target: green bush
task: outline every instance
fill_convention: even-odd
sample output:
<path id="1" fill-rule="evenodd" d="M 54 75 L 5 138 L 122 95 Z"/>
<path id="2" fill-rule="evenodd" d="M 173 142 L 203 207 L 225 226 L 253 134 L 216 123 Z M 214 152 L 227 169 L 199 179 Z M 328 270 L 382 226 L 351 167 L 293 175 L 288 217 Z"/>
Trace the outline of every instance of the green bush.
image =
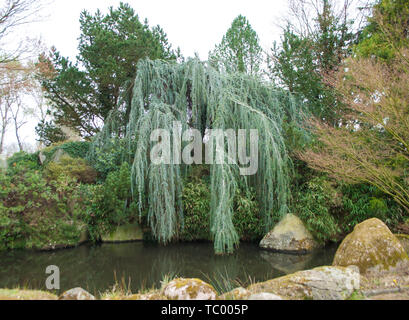
<path id="1" fill-rule="evenodd" d="M 30 154 L 23 151 L 24 152 L 19 152 L 8 158 L 7 161 L 8 171 L 12 173 L 18 173 L 18 172 L 22 167 L 27 168 L 31 170 L 38 170 L 40 169 L 40 165 L 38 155 L 38 153 Z"/>
<path id="2" fill-rule="evenodd" d="M 97 172 L 93 168 L 89 166 L 86 160 L 79 158 L 75 159 L 68 156 L 62 156 L 59 162 L 51 162 L 46 166 L 45 173 L 47 177 L 51 180 L 57 180 L 61 176 L 67 176 L 71 177 L 75 179 L 80 183 L 91 184 L 96 182 L 97 176 Z"/>
<path id="3" fill-rule="evenodd" d="M 102 236 L 114 230 L 117 226 L 129 223 L 137 216 L 136 203 L 131 200 L 131 190 L 130 169 L 129 164 L 125 162 L 121 166 L 120 170 L 109 173 L 107 178 L 103 184 L 99 185 L 88 185 L 81 188 L 85 206 L 85 210 L 83 215 L 83 219 L 86 223 L 91 237 L 94 242 L 99 240 Z"/>
<path id="4" fill-rule="evenodd" d="M 331 186 L 330 182 L 323 177 L 316 177 L 311 180 L 299 191 L 294 192 L 293 196 L 294 200 L 294 207 L 295 211 L 318 242 L 323 243 L 330 241 L 336 241 L 338 233 L 341 231 L 334 216 L 331 214 L 332 208 L 338 205 L 339 197 L 336 190 Z"/>
<path id="5" fill-rule="evenodd" d="M 353 230 L 354 226 L 370 218 L 377 218 L 386 223 L 389 227 L 393 227 L 404 220 L 402 209 L 391 199 L 374 187 L 367 185 L 360 184 L 358 185 L 346 185 L 342 186 L 344 215 L 342 222 L 342 227 L 345 232 L 350 232 Z"/>
<path id="6" fill-rule="evenodd" d="M 209 185 L 201 179 L 195 179 L 190 182 L 186 182 L 183 191 L 182 198 L 184 209 L 184 228 L 180 236 L 181 239 L 185 241 L 210 240 L 210 192 Z"/>
<path id="7" fill-rule="evenodd" d="M 233 223 L 237 232 L 238 232 L 240 239 L 244 241 L 259 241 L 265 234 L 265 230 L 263 221 L 259 214 L 259 208 L 254 191 L 243 194 L 244 193 L 238 191 L 235 200 L 235 206 L 233 219 Z"/>
<path id="8" fill-rule="evenodd" d="M 80 235 L 80 227 L 78 197 L 76 180 L 66 177 L 62 177 L 54 181 L 47 181 L 40 172 L 23 167 L 20 162 L 18 174 L 0 172 L 0 249 L 39 248 L 56 245 L 74 245 L 78 242 Z"/>
<path id="9" fill-rule="evenodd" d="M 184 209 L 184 229 L 179 238 L 184 241 L 211 240 L 210 229 L 210 185 L 209 172 L 207 166 L 198 166 L 193 168 L 190 176 L 185 183 L 182 198 Z M 259 211 L 258 204 L 256 200 L 254 192 L 243 193 L 238 190 L 234 202 L 234 207 L 233 224 L 242 241 L 252 241 L 261 239 L 264 234 L 263 222 L 259 216 Z"/>
<path id="10" fill-rule="evenodd" d="M 69 141 L 71 142 L 62 142 L 53 144 L 43 150 L 42 151 L 42 152 L 46 157 L 48 161 L 50 161 L 59 149 L 63 151 L 71 157 L 74 158 L 81 158 L 85 159 L 89 151 L 90 147 L 90 142 L 78 141 L 80 142 Z"/>
<path id="11" fill-rule="evenodd" d="M 104 149 L 96 147 L 87 155 L 87 159 L 92 166 L 99 174 L 100 180 L 103 181 L 105 180 L 110 172 L 118 171 L 125 160 L 124 155 L 127 149 L 126 142 L 127 141 L 123 140 L 116 139 L 111 143 L 109 148 L 104 148 Z"/>

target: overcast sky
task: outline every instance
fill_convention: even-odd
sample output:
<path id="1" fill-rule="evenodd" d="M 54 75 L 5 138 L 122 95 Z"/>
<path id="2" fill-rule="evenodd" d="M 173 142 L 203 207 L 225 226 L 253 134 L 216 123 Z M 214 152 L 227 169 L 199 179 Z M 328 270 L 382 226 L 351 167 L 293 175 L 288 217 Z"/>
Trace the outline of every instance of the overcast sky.
<path id="1" fill-rule="evenodd" d="M 159 24 L 167 34 L 170 42 L 174 48 L 179 47 L 185 57 L 193 56 L 196 52 L 203 61 L 208 58 L 208 52 L 214 48 L 215 44 L 219 43 L 235 17 L 241 14 L 247 17 L 259 36 L 262 47 L 267 50 L 272 47 L 273 40 L 279 40 L 281 31 L 279 24 L 279 17 L 284 15 L 287 11 L 287 0 L 209 0 L 205 1 L 189 0 L 129 0 L 124 2 L 128 2 L 135 10 L 142 22 L 146 17 L 151 26 Z M 121 1 L 109 0 L 73 0 L 69 1 L 57 0 L 48 0 L 52 3 L 46 7 L 43 13 L 46 17 L 44 21 L 35 23 L 19 31 L 19 38 L 27 36 L 37 38 L 41 37 L 47 47 L 55 46 L 64 56 L 68 56 L 74 59 L 77 53 L 78 38 L 80 33 L 79 20 L 80 13 L 84 9 L 94 13 L 98 8 L 105 13 L 110 6 L 117 7 Z M 35 144 L 34 122 L 30 122 L 22 131 L 23 140 L 29 143 Z M 7 139 L 11 144 L 14 140 L 13 129 L 10 125 Z"/>
<path id="2" fill-rule="evenodd" d="M 274 39 L 279 39 L 280 30 L 277 25 L 277 18 L 286 12 L 287 0 L 209 0 L 205 1 L 185 0 L 130 0 L 124 1 L 132 6 L 142 21 L 147 18 L 151 26 L 159 24 L 168 35 L 169 40 L 175 47 L 179 46 L 185 56 L 193 56 L 196 51 L 202 59 L 206 59 L 209 51 L 213 49 L 215 44 L 220 42 L 222 37 L 230 26 L 234 18 L 241 14 L 247 17 L 260 38 L 262 46 L 266 49 L 270 48 Z M 29 34 L 36 36 L 42 36 L 48 46 L 54 45 L 65 55 L 75 57 L 79 34 L 79 18 L 81 11 L 85 9 L 94 13 L 98 8 L 105 13 L 110 6 L 117 7 L 121 1 L 107 0 L 73 0 L 69 1 L 55 0 L 47 9 L 48 19 L 44 22 L 31 26 Z"/>

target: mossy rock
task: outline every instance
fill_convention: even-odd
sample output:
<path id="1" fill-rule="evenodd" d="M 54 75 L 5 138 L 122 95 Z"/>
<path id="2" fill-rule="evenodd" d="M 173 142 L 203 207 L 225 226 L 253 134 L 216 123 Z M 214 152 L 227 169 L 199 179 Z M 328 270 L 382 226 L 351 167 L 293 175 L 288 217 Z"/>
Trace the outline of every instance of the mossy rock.
<path id="1" fill-rule="evenodd" d="M 57 296 L 48 292 L 33 290 L 8 289 L 0 289 L 0 300 L 57 300 L 58 298 Z"/>
<path id="2" fill-rule="evenodd" d="M 309 270 L 301 271 L 296 273 L 264 282 L 253 284 L 246 289 L 253 294 L 265 293 L 269 293 L 292 300 L 344 300 L 351 296 L 354 291 L 360 289 L 360 275 L 357 267 L 335 267 L 325 266 Z"/>
<path id="3" fill-rule="evenodd" d="M 61 300 L 96 300 L 95 297 L 85 290 L 81 288 L 78 287 L 64 292 L 58 299 Z"/>
<path id="4" fill-rule="evenodd" d="M 126 242 L 141 241 L 144 239 L 143 231 L 139 224 L 133 224 L 129 225 L 126 225 L 117 227 L 114 231 L 109 234 L 103 236 L 102 239 L 103 242 L 114 243 Z"/>
<path id="5" fill-rule="evenodd" d="M 406 263 L 408 260 L 408 256 L 404 248 L 398 239 L 381 220 L 374 218 L 365 221 L 355 227 L 353 232 L 347 236 L 341 244 L 335 256 L 333 263 L 334 266 L 344 266 L 355 265 L 359 267 L 361 273 L 366 273 L 372 271 L 383 271 L 392 269 L 401 263 Z"/>
<path id="6" fill-rule="evenodd" d="M 294 215 L 288 214 L 276 225 L 272 231 L 268 233 L 260 243 L 261 248 L 277 252 L 301 254 L 305 254 L 319 247 L 310 232 L 306 228 L 301 220 Z"/>
<path id="7" fill-rule="evenodd" d="M 210 285 L 206 283 L 199 279 L 186 279 L 180 278 L 172 281 L 165 285 L 162 292 L 169 300 L 216 300 L 217 296 L 216 290 Z"/>

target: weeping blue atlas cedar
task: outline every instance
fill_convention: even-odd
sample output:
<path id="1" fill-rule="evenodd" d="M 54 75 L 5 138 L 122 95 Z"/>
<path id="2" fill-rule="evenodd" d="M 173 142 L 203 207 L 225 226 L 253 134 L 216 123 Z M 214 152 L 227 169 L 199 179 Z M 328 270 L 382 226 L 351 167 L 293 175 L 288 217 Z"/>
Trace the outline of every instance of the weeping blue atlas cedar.
<path id="1" fill-rule="evenodd" d="M 240 176 L 238 164 L 211 164 L 211 232 L 214 242 L 214 247 L 217 254 L 232 253 L 239 244 L 239 237 L 233 225 L 233 201 L 237 188 L 252 189 L 256 191 L 265 227 L 267 231 L 287 213 L 290 198 L 289 183 L 292 166 L 286 145 L 284 128 L 289 125 L 299 127 L 302 120 L 302 116 L 295 99 L 287 92 L 276 88 L 260 79 L 242 73 L 230 74 L 220 73 L 207 64 L 196 59 L 191 59 L 184 63 L 144 60 L 139 63 L 131 98 L 122 100 L 117 110 L 111 113 L 103 129 L 95 138 L 91 150 L 108 148 L 120 138 L 125 138 L 128 150 L 124 151 L 124 161 L 129 161 L 131 165 L 132 193 L 138 201 L 140 216 L 146 209 L 149 224 L 156 239 L 161 243 L 165 244 L 177 238 L 183 226 L 183 208 L 181 200 L 183 181 L 188 171 L 188 166 L 184 164 L 152 164 L 150 160 L 150 151 L 153 146 L 150 135 L 157 128 L 172 131 L 174 122 L 181 122 L 183 131 L 193 128 L 198 130 L 204 135 L 207 129 L 238 129 L 258 130 L 259 140 L 258 157 L 259 161 L 257 174 L 250 176 Z"/>

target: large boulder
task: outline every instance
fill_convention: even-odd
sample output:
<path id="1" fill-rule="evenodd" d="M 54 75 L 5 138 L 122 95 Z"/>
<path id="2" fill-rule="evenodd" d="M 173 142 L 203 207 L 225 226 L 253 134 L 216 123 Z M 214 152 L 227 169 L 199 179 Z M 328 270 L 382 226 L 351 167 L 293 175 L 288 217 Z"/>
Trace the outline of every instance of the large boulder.
<path id="1" fill-rule="evenodd" d="M 59 298 L 59 300 L 96 300 L 95 297 L 88 292 L 81 288 L 74 288 L 63 293 Z"/>
<path id="2" fill-rule="evenodd" d="M 370 271 L 381 271 L 393 269 L 402 263 L 407 263 L 408 256 L 399 240 L 392 233 L 386 225 L 379 219 L 374 218 L 365 221 L 355 227 L 353 232 L 347 236 L 341 244 L 335 256 L 333 263 L 334 266 L 342 266 L 355 265 L 359 267 L 361 273 L 366 273 Z"/>
<path id="3" fill-rule="evenodd" d="M 318 247 L 318 245 L 311 234 L 306 228 L 301 220 L 297 217 L 291 214 L 288 214 L 283 218 L 281 222 L 277 224 L 271 232 L 267 234 L 261 242 L 260 247 L 278 252 L 291 253 L 299 253 L 301 254 L 309 252 Z"/>
<path id="4" fill-rule="evenodd" d="M 139 241 L 143 240 L 143 231 L 139 224 L 134 224 L 130 225 L 126 225 L 117 227 L 112 233 L 102 236 L 102 241 L 105 242 L 115 243 L 118 242 L 126 242 Z"/>
<path id="5" fill-rule="evenodd" d="M 326 266 L 310 270 L 302 271 L 279 278 L 260 283 L 256 283 L 246 289 L 254 294 L 263 293 L 269 293 L 293 300 L 302 300 L 306 299 L 321 300 L 343 300 L 351 296 L 354 291 L 360 289 L 360 274 L 358 268 L 353 266 L 347 268 L 343 267 L 332 267 Z"/>
<path id="6" fill-rule="evenodd" d="M 165 285 L 163 289 L 163 295 L 167 297 L 170 300 L 216 300 L 217 296 L 217 293 L 214 288 L 210 285 L 198 279 L 186 279 L 180 278 L 172 281 Z"/>

